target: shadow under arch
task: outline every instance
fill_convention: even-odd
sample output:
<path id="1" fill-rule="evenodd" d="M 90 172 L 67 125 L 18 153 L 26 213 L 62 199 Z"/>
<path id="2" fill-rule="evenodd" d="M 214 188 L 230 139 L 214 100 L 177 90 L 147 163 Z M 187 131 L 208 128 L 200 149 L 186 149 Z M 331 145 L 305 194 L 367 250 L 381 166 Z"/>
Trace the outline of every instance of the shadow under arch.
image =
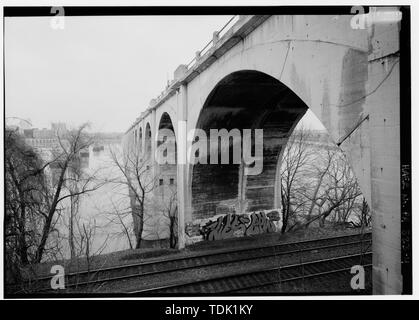
<path id="1" fill-rule="evenodd" d="M 141 154 L 143 150 L 142 151 L 143 145 L 143 136 L 142 127 L 139 128 L 139 131 L 138 136 L 139 134 L 138 143 L 139 144 L 138 147 L 140 154 Z"/>
<path id="2" fill-rule="evenodd" d="M 145 128 L 144 146 L 144 150 L 145 158 L 150 158 L 151 154 L 151 150 L 152 150 L 151 146 L 152 140 L 152 136 L 151 127 L 149 122 L 147 122 Z"/>
<path id="3" fill-rule="evenodd" d="M 167 179 L 167 184 L 172 185 L 176 185 L 177 177 L 177 148 L 176 137 L 174 128 L 173 123 L 170 116 L 167 112 L 164 112 L 161 117 L 158 125 L 157 140 L 157 148 L 159 148 L 162 144 L 166 143 L 166 146 L 172 145 L 172 150 L 168 147 L 163 148 L 162 156 L 168 160 L 172 160 L 165 163 L 159 163 L 159 175 Z"/>
<path id="4" fill-rule="evenodd" d="M 234 164 L 230 153 L 230 164 L 209 164 L 209 154 L 207 164 L 195 164 L 191 169 L 190 181 L 191 191 L 191 206 L 192 220 L 212 217 L 219 214 L 248 212 L 257 210 L 272 209 L 277 207 L 277 191 L 278 185 L 277 172 L 278 162 L 282 150 L 296 125 L 309 108 L 297 95 L 281 82 L 267 74 L 258 71 L 248 70 L 242 70 L 230 74 L 222 79 L 210 93 L 199 115 L 196 128 L 204 130 L 209 138 L 210 129 L 225 129 L 230 130 L 236 128 L 240 130 L 247 129 L 263 129 L 263 170 L 261 174 L 244 176 L 241 164 Z"/>
<path id="5" fill-rule="evenodd" d="M 157 197 L 157 206 L 162 216 L 159 222 L 164 221 L 167 226 L 167 234 L 162 235 L 169 240 L 169 248 L 175 248 L 178 242 L 178 226 L 179 216 L 177 193 L 177 147 L 175 131 L 171 117 L 166 111 L 161 116 L 158 124 L 156 157 L 157 163 L 156 173 L 158 178 L 157 188 L 155 194 Z"/>

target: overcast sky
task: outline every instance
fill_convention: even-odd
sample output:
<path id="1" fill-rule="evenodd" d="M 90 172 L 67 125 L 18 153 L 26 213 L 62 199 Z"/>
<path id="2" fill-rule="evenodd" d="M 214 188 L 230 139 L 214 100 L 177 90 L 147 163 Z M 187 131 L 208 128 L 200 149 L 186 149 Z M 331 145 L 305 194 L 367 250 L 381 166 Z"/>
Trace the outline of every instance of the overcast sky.
<path id="1" fill-rule="evenodd" d="M 49 127 L 51 122 L 63 121 L 74 126 L 90 120 L 94 131 L 125 131 L 133 121 L 164 88 L 168 79 L 173 79 L 173 72 L 179 64 L 186 64 L 193 58 L 196 51 L 202 49 L 211 38 L 213 31 L 219 30 L 232 16 L 116 16 L 114 17 L 65 17 L 65 26 L 63 30 L 50 28 L 50 17 L 5 17 L 6 117 L 17 117 L 30 119 L 35 127 Z M 307 121 L 315 128 L 319 127 L 318 121 L 309 115 Z"/>

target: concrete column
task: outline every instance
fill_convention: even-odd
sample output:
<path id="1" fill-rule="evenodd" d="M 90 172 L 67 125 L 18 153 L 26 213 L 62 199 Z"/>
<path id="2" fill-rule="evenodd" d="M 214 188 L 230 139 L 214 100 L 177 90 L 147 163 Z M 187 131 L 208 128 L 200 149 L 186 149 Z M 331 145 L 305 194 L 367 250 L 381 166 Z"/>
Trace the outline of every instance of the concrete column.
<path id="1" fill-rule="evenodd" d="M 282 210 L 282 200 L 281 196 L 282 188 L 281 177 L 282 179 L 281 173 L 281 169 L 283 150 L 285 149 L 286 145 L 282 146 L 281 151 L 278 157 L 277 165 L 276 166 L 275 185 L 275 198 L 274 200 L 275 208 Z"/>
<path id="2" fill-rule="evenodd" d="M 153 178 L 156 178 L 157 171 L 158 173 L 156 159 L 155 155 L 157 146 L 157 130 L 156 115 L 156 111 L 154 108 L 151 113 L 151 124 L 150 122 L 151 130 L 151 156 L 150 160 L 152 168 L 152 172 Z"/>
<path id="3" fill-rule="evenodd" d="M 188 203 L 187 171 L 188 166 L 187 163 L 187 108 L 188 110 L 187 101 L 187 85 L 183 84 L 179 89 L 177 103 L 177 109 L 178 123 L 176 124 L 178 129 L 177 140 L 177 189 L 178 211 L 178 248 L 180 249 L 185 247 L 185 219 L 187 219 Z"/>
<path id="4" fill-rule="evenodd" d="M 367 97 L 367 104 L 370 116 L 371 180 L 371 206 L 373 221 L 373 288 L 374 294 L 401 294 L 402 290 L 401 257 L 401 223 L 400 178 L 400 104 L 399 45 L 399 23 L 388 23 L 374 24 L 369 28 L 370 40 L 370 47 L 368 71 L 368 92 L 375 92 Z"/>

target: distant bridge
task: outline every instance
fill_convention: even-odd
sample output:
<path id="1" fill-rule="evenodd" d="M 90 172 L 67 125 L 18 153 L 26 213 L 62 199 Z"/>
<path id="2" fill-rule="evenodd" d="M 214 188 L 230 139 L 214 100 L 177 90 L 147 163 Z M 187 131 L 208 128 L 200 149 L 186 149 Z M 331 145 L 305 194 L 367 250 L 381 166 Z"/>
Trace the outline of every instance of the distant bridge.
<path id="1" fill-rule="evenodd" d="M 245 176 L 240 165 L 177 165 L 159 166 L 151 156 L 154 176 L 162 176 L 161 184 L 176 184 L 178 203 L 179 247 L 188 243 L 187 225 L 196 220 L 208 218 L 223 212 L 221 206 L 229 203 L 247 211 L 268 210 L 280 207 L 278 196 L 280 186 L 279 171 L 282 151 L 295 126 L 310 107 L 348 157 L 373 214 L 373 285 L 375 293 L 398 294 L 402 292 L 401 252 L 400 151 L 399 22 L 374 24 L 364 29 L 352 29 L 351 22 L 353 15 L 342 16 L 288 15 L 281 16 L 253 15 L 239 16 L 219 33 L 215 32 L 212 41 L 187 65 L 180 65 L 174 73 L 174 79 L 158 98 L 151 101 L 148 107 L 123 136 L 125 149 L 136 148 L 148 156 L 156 153 L 158 129 L 167 128 L 174 130 L 177 145 L 190 145 L 185 133 L 198 127 L 208 132 L 210 128 L 264 128 L 263 161 L 263 173 L 255 176 Z M 177 148 L 177 157 L 187 157 L 186 148 Z"/>

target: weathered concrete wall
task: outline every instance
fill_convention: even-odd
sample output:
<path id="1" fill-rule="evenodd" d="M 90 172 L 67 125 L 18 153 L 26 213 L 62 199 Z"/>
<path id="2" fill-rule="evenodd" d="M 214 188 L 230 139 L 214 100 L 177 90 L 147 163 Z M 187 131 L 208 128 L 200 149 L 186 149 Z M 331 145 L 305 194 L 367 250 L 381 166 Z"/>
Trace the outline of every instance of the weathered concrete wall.
<path id="1" fill-rule="evenodd" d="M 371 204 L 373 212 L 373 263 L 374 267 L 373 286 L 375 294 L 399 294 L 402 288 L 401 265 L 400 213 L 401 209 L 400 195 L 400 118 L 399 39 L 399 23 L 388 23 L 386 24 L 373 24 L 369 30 L 371 44 L 370 48 L 368 74 L 369 84 L 368 92 L 375 92 L 367 97 L 367 104 L 370 117 L 371 173 Z"/>
<path id="2" fill-rule="evenodd" d="M 373 288 L 375 294 L 400 294 L 402 286 L 401 270 L 400 207 L 400 125 L 399 112 L 400 108 L 399 77 L 399 25 L 396 21 L 392 23 L 374 23 L 368 28 L 369 44 L 367 72 L 367 84 L 365 90 L 363 117 L 368 116 L 342 144 L 341 146 L 350 160 L 361 186 L 364 195 L 368 200 L 373 216 Z"/>
<path id="3" fill-rule="evenodd" d="M 209 67 L 205 72 L 198 75 L 192 82 L 188 83 L 188 129 L 195 128 L 201 110 L 195 106 L 203 106 L 212 89 L 227 75 L 239 70 L 256 70 L 274 77 L 284 84 L 300 97 L 314 112 L 321 119 L 322 115 L 327 115 L 328 119 L 324 123 L 333 137 L 337 141 L 363 114 L 363 100 L 353 112 L 342 112 L 335 107 L 340 104 L 342 100 L 358 99 L 365 93 L 366 77 L 366 68 L 359 68 L 359 62 L 363 60 L 364 66 L 367 59 L 367 31 L 354 30 L 350 29 L 350 17 L 338 17 L 331 16 L 311 17 L 274 16 L 267 20 L 245 39 L 227 52 Z M 356 90 L 349 89 L 350 81 L 358 81 Z"/>
<path id="4" fill-rule="evenodd" d="M 325 116 L 324 123 L 336 141 L 353 127 L 363 115 L 365 89 L 367 77 L 367 61 L 368 51 L 366 31 L 352 30 L 350 26 L 350 17 L 307 17 L 275 16 L 267 20 L 252 33 L 212 64 L 205 72 L 201 73 L 188 84 L 188 129 L 195 128 L 200 120 L 201 107 L 195 106 L 204 106 L 213 89 L 224 77 L 237 71 L 246 70 L 256 70 L 275 78 L 288 87 L 321 119 Z M 258 177 L 247 178 L 246 198 L 253 201 L 252 209 L 274 207 L 275 190 L 274 185 L 275 174 L 274 155 L 265 150 L 270 162 L 265 164 L 266 170 Z M 225 187 L 230 192 L 224 192 L 223 188 L 214 184 L 215 189 L 222 190 L 221 195 L 210 200 L 210 204 L 218 201 L 227 201 L 223 197 L 229 195 L 232 200 L 238 196 L 238 191 L 226 182 Z M 189 211 L 185 213 L 186 221 L 192 221 L 194 214 L 204 216 L 209 214 L 207 210 L 195 210 L 192 197 L 189 197 Z M 188 170 L 189 194 L 194 194 L 194 189 L 202 190 L 204 195 L 205 188 L 199 187 L 192 170 Z M 236 186 L 240 179 L 236 178 L 239 168 L 233 166 L 230 181 Z M 369 190 L 369 177 L 367 172 L 366 178 L 360 182 L 365 190 Z M 336 107 L 359 99 L 354 108 Z M 354 169 L 362 172 L 366 170 L 363 166 L 357 167 L 358 159 L 354 159 Z M 283 131 L 285 142 L 288 131 Z M 216 191 L 206 193 L 218 195 Z M 202 203 L 206 200 L 203 195 Z"/>

